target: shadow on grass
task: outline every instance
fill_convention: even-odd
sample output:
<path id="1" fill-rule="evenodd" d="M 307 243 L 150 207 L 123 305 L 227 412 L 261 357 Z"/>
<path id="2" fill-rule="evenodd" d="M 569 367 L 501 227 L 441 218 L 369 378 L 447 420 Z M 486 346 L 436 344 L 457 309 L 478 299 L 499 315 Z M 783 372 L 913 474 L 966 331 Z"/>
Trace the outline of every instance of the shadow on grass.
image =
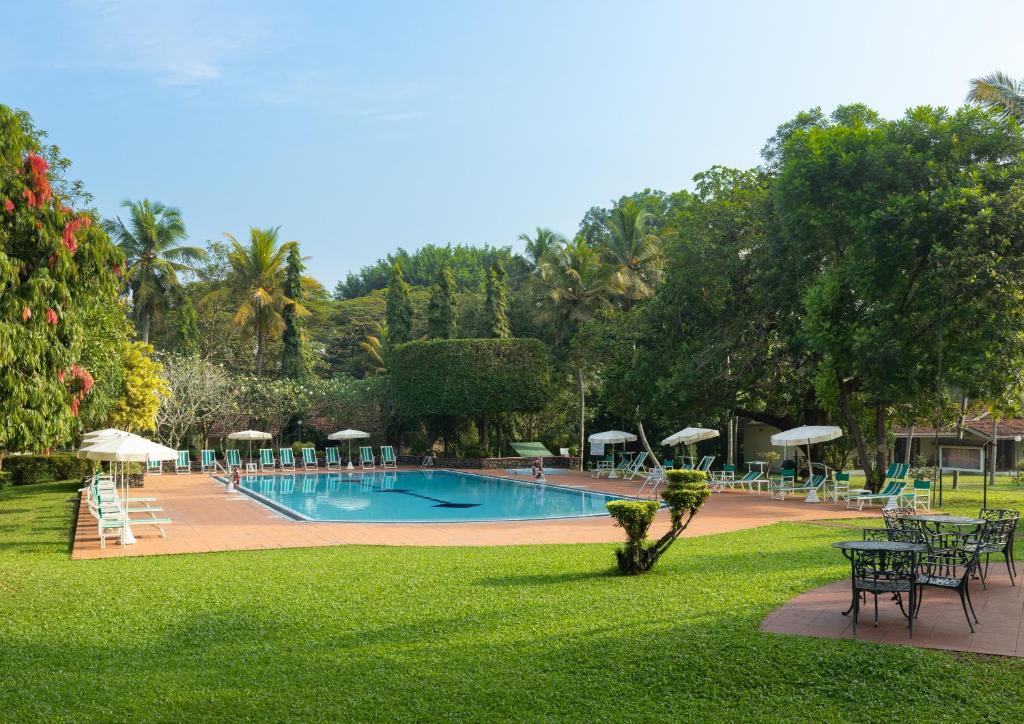
<path id="1" fill-rule="evenodd" d="M 609 568 L 601 571 L 575 572 L 488 577 L 477 579 L 475 585 L 491 587 L 520 586 L 539 586 L 554 585 L 598 579 L 616 578 L 621 577 L 616 568 Z"/>

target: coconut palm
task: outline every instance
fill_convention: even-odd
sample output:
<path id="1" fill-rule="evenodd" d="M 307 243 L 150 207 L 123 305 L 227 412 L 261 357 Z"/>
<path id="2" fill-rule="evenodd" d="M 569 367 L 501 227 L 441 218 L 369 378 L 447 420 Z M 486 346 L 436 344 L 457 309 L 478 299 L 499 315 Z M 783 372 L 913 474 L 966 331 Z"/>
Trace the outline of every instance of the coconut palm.
<path id="1" fill-rule="evenodd" d="M 535 269 L 539 267 L 541 258 L 544 256 L 547 250 L 565 242 L 565 238 L 561 235 L 549 229 L 541 227 L 537 227 L 533 237 L 527 234 L 520 234 L 518 239 L 525 242 L 525 248 L 526 254 Z"/>
<path id="2" fill-rule="evenodd" d="M 623 292 L 619 278 L 614 267 L 603 262 L 598 252 L 578 235 L 573 241 L 558 243 L 548 248 L 539 261 L 539 272 L 537 277 L 541 295 L 546 302 L 544 306 L 555 325 L 557 344 L 570 337 L 576 325 L 589 320 L 600 310 L 611 306 L 610 297 Z"/>
<path id="3" fill-rule="evenodd" d="M 268 340 L 280 334 L 284 328 L 283 310 L 286 305 L 293 305 L 298 315 L 303 316 L 310 314 L 305 306 L 285 295 L 286 260 L 291 248 L 299 246 L 297 241 L 278 243 L 279 227 L 263 229 L 252 227 L 249 243 L 243 246 L 232 234 L 224 234 L 231 246 L 227 256 L 230 269 L 227 286 L 210 294 L 222 297 L 232 294 L 240 301 L 232 321 L 233 326 L 251 329 L 255 338 L 256 350 L 255 365 L 257 377 L 262 374 L 265 347 Z M 313 278 L 303 276 L 301 281 L 304 288 L 316 289 L 319 285 Z"/>
<path id="4" fill-rule="evenodd" d="M 124 280 L 126 288 L 131 294 L 133 306 L 143 342 L 148 344 L 151 321 L 166 309 L 169 294 L 180 289 L 179 273 L 195 271 L 189 262 L 203 261 L 206 254 L 202 248 L 180 245 L 188 237 L 179 209 L 145 199 L 137 202 L 124 200 L 122 207 L 130 210 L 127 224 L 119 217 L 103 221 L 103 227 L 121 249 L 126 257 Z"/>
<path id="5" fill-rule="evenodd" d="M 621 297 L 627 306 L 636 301 L 649 298 L 662 277 L 663 255 L 661 240 L 652 230 L 651 215 L 634 200 L 629 199 L 616 206 L 604 224 L 607 232 L 598 249 L 604 260 L 614 266 L 618 285 L 621 289 Z"/>
<path id="6" fill-rule="evenodd" d="M 967 96 L 967 101 L 977 103 L 986 108 L 999 112 L 1004 118 L 1011 117 L 1024 121 L 1024 82 L 1016 80 L 1001 72 L 997 72 L 971 80 L 971 89 Z"/>

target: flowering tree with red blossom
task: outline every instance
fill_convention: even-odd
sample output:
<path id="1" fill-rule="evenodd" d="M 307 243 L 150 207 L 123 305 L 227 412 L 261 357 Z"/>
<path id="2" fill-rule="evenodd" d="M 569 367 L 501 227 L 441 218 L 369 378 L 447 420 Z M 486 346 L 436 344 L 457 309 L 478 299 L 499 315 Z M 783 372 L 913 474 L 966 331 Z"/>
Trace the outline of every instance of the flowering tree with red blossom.
<path id="1" fill-rule="evenodd" d="M 62 175 L 68 164 L 55 147 L 42 144 L 43 134 L 35 129 L 28 115 L 0 105 L 0 461 L 4 452 L 41 450 L 67 443 L 75 432 L 79 405 L 95 384 L 91 373 L 79 364 L 86 330 L 79 314 L 86 299 L 109 298 L 115 304 L 117 285 L 116 270 L 122 262 L 120 254 L 96 223 L 92 212 L 71 208 L 82 199 L 79 189 Z"/>

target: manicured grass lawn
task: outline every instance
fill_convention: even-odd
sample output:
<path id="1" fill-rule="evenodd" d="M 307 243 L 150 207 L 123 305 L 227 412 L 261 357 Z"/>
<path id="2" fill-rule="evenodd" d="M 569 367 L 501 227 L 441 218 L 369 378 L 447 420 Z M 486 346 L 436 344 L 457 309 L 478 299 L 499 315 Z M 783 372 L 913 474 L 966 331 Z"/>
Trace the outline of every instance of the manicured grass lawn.
<path id="1" fill-rule="evenodd" d="M 761 634 L 757 629 L 762 617 L 793 595 L 847 574 L 843 560 L 827 543 L 850 536 L 849 529 L 794 524 L 680 541 L 649 576 L 629 579 L 613 575 L 611 545 L 583 545 L 448 549 L 343 547 L 72 562 L 68 557 L 71 485 L 57 484 L 0 491 L 0 720 L 193 720 L 203 718 L 282 720 L 356 719 L 829 721 L 901 718 L 1012 721 L 1023 718 L 1024 662 L 898 647 Z"/>

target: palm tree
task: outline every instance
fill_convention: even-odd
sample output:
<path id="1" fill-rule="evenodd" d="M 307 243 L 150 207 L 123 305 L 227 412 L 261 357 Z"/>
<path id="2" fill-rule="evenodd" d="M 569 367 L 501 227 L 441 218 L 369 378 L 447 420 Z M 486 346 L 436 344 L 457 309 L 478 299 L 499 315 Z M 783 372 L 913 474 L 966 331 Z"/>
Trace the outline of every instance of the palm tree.
<path id="1" fill-rule="evenodd" d="M 166 308 L 169 294 L 180 289 L 178 273 L 195 271 L 189 262 L 203 261 L 207 253 L 201 248 L 179 244 L 188 237 L 179 209 L 145 199 L 139 202 L 123 201 L 122 206 L 130 211 L 127 225 L 119 217 L 103 221 L 103 227 L 126 256 L 124 283 L 131 294 L 136 318 L 141 328 L 142 341 L 148 344 L 152 319 Z"/>
<path id="2" fill-rule="evenodd" d="M 224 234 L 230 244 L 228 260 L 231 269 L 227 287 L 212 292 L 210 296 L 222 296 L 233 292 L 241 300 L 232 321 L 233 326 L 250 328 L 255 336 L 256 346 L 256 376 L 262 375 L 264 352 L 268 339 L 280 334 L 284 328 L 283 310 L 286 305 L 293 305 L 297 314 L 303 317 L 309 313 L 306 307 L 285 295 L 286 260 L 289 252 L 299 242 L 290 241 L 278 244 L 279 227 L 264 229 L 252 227 L 250 231 L 250 242 L 244 246 L 231 234 Z M 302 287 L 313 288 L 319 286 L 316 280 L 303 276 Z"/>
<path id="3" fill-rule="evenodd" d="M 602 257 L 610 264 L 614 265 L 618 286 L 622 288 L 621 295 L 627 306 L 636 301 L 649 298 L 662 276 L 663 252 L 660 238 L 651 229 L 651 215 L 634 200 L 630 199 L 614 207 L 605 223 L 607 234 L 599 249 Z"/>
<path id="4" fill-rule="evenodd" d="M 986 108 L 1000 113 L 1003 118 L 1012 117 L 1024 122 L 1024 82 L 1018 81 L 1001 72 L 997 72 L 971 80 L 971 89 L 967 96 L 967 101 L 977 103 Z"/>
<path id="5" fill-rule="evenodd" d="M 561 235 L 549 229 L 537 226 L 534 237 L 531 237 L 527 234 L 520 234 L 518 239 L 525 242 L 525 248 L 526 254 L 535 269 L 539 267 L 540 261 L 547 251 L 547 250 L 565 242 L 565 238 Z"/>
<path id="6" fill-rule="evenodd" d="M 548 248 L 540 259 L 537 278 L 542 296 L 546 302 L 545 308 L 555 324 L 557 344 L 572 337 L 572 330 L 579 324 L 591 320 L 599 310 L 611 306 L 610 298 L 623 290 L 615 268 L 603 262 L 598 252 L 578 235 L 572 242 L 562 242 Z"/>

